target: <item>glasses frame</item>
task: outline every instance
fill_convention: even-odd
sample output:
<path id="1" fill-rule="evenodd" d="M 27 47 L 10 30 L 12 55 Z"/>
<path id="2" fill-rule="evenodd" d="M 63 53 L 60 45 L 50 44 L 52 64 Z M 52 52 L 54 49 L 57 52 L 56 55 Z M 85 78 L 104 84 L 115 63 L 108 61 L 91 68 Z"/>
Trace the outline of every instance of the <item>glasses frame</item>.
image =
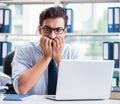
<path id="1" fill-rule="evenodd" d="M 43 26 L 45 27 L 42 27 L 43 32 L 47 34 L 51 34 L 52 32 L 53 30 L 55 34 L 63 34 L 65 30 L 66 29 L 61 27 L 53 28 L 52 28 L 48 26 Z M 50 30 L 47 32 L 46 33 L 47 29 L 45 32 L 45 28 L 48 28 Z M 57 29 L 61 29 L 61 31 L 59 32 L 57 32 Z"/>

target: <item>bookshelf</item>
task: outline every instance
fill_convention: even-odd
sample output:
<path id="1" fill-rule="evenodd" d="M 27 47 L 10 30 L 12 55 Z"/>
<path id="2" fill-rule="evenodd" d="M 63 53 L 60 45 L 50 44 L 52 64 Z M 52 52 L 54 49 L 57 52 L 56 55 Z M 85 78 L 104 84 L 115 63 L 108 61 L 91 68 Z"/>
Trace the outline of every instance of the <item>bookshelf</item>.
<path id="1" fill-rule="evenodd" d="M 0 3 L 11 4 L 54 4 L 59 3 L 63 4 L 72 3 L 107 3 L 110 2 L 108 3 L 112 2 L 110 3 L 115 2 L 120 2 L 120 0 L 1 0 Z"/>
<path id="2" fill-rule="evenodd" d="M 17 5 L 15 4 L 31 4 L 29 5 L 34 4 L 57 4 L 55 5 L 59 4 L 63 4 L 61 5 L 66 6 L 66 4 L 71 3 L 120 3 L 120 0 L 0 0 L 0 3 L 3 4 L 8 5 L 13 4 Z M 68 33 L 67 37 L 68 36 L 119 36 L 120 34 L 120 33 Z M 1 34 L 0 32 L 0 36 L 3 36 L 4 38 L 4 35 L 6 40 L 8 38 L 6 37 L 12 36 L 16 35 L 15 34 L 2 34 L 4 33 Z M 23 34 L 23 36 L 25 36 L 28 34 Z M 17 35 L 15 36 L 19 36 L 19 34 L 16 34 Z M 33 34 L 29 34 L 28 36 L 31 35 Z M 33 36 L 35 36 L 34 34 Z"/>
<path id="3" fill-rule="evenodd" d="M 67 33 L 67 36 L 120 36 L 120 33 Z M 21 34 L 23 35 L 19 34 L 15 34 L 5 33 L 0 33 L 0 35 L 5 37 L 14 36 L 41 36 L 38 34 Z"/>
<path id="4" fill-rule="evenodd" d="M 6 5 L 17 4 L 27 4 L 31 5 L 32 4 L 37 4 L 35 5 L 40 4 L 56 4 L 54 5 L 59 4 L 63 4 L 61 5 L 66 6 L 66 4 L 71 3 L 120 3 L 120 0 L 0 0 L 0 3 L 2 3 Z M 114 37 L 116 38 L 120 36 L 120 33 L 67 33 L 67 36 L 65 37 L 86 37 L 84 38 L 88 37 L 92 37 L 90 36 L 95 37 Z M 35 35 L 36 34 L 21 34 L 23 35 L 19 34 L 12 34 L 0 33 L 0 37 L 4 38 L 4 40 L 9 40 L 9 39 L 11 40 L 11 38 L 15 38 L 13 39 L 12 39 L 13 41 L 16 37 L 24 40 L 26 40 L 22 38 L 25 37 L 31 37 L 29 38 L 34 37 L 36 38 L 39 37 L 39 34 Z"/>
<path id="5" fill-rule="evenodd" d="M 120 33 L 67 33 L 66 37 L 76 37 L 76 36 L 80 37 L 78 36 L 83 37 L 92 37 L 90 36 L 97 37 L 104 37 L 102 36 L 106 37 L 110 36 L 108 37 L 119 37 L 120 35 Z M 5 33 L 0 33 L 0 37 L 4 37 L 4 40 L 8 40 L 9 37 L 19 37 L 20 39 L 21 36 L 28 37 L 40 37 L 40 34 L 21 34 L 23 35 L 19 34 L 15 34 Z"/>
<path id="6" fill-rule="evenodd" d="M 2 3 L 6 5 L 11 5 L 16 4 L 14 5 L 19 4 L 30 4 L 28 5 L 37 4 L 35 5 L 42 4 L 63 4 L 63 6 L 66 6 L 66 4 L 71 3 L 119 3 L 120 1 L 120 0 L 0 0 L 0 3 Z M 75 38 L 80 37 L 86 37 L 84 38 L 88 37 L 92 37 L 90 36 L 95 37 L 112 37 L 116 38 L 120 36 L 120 33 L 67 33 L 67 34 L 66 38 L 73 37 L 77 37 Z M 27 38 L 25 37 L 30 37 L 30 39 L 31 41 L 33 36 L 35 38 L 39 37 L 38 33 L 37 35 L 33 34 L 21 34 L 23 35 L 19 34 L 12 34 L 0 33 L 0 38 L 2 38 L 2 40 L 10 40 L 14 41 L 14 40 L 17 42 L 18 41 L 19 43 L 21 39 L 22 42 L 27 40 L 28 39 L 23 39 L 24 37 Z M 17 40 L 17 41 L 14 39 L 16 38 Z M 18 39 L 19 37 L 19 41 Z"/>

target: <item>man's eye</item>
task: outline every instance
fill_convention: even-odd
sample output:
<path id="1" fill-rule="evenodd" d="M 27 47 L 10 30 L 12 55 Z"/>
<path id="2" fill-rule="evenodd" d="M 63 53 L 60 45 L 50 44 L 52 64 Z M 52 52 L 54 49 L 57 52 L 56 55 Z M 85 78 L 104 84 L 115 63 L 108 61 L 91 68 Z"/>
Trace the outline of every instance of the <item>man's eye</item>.
<path id="1" fill-rule="evenodd" d="M 51 29 L 47 27 L 45 27 L 46 32 L 47 31 L 51 31 Z"/>
<path id="2" fill-rule="evenodd" d="M 56 28 L 57 33 L 58 32 L 64 30 L 61 28 Z"/>
<path id="3" fill-rule="evenodd" d="M 47 27 L 45 27 L 45 30 L 49 30 L 49 28 Z"/>

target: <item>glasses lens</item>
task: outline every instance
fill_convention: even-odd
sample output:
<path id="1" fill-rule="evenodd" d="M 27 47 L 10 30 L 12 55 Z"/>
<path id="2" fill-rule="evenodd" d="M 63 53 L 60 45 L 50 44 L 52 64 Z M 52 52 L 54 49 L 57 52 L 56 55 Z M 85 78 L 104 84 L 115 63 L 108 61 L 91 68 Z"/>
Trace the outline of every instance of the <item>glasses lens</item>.
<path id="1" fill-rule="evenodd" d="M 54 33 L 55 31 L 55 34 L 62 34 L 64 31 L 65 30 L 61 27 L 56 28 L 52 28 L 48 26 L 45 26 L 42 28 L 44 33 L 49 34 L 51 34 L 53 29 Z"/>
<path id="2" fill-rule="evenodd" d="M 51 33 L 52 31 L 52 29 L 50 27 L 46 26 L 42 28 L 44 33 Z"/>
<path id="3" fill-rule="evenodd" d="M 58 34 L 62 34 L 64 31 L 65 30 L 61 27 L 57 28 L 55 28 L 55 33 Z"/>

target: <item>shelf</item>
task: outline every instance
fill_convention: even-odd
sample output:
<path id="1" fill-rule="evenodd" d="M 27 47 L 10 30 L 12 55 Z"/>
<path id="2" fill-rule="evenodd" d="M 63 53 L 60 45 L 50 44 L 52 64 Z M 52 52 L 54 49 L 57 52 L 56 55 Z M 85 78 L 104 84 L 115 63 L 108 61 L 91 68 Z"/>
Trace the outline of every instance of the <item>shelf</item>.
<path id="1" fill-rule="evenodd" d="M 115 2 L 120 2 L 120 0 L 0 0 L 0 3 L 11 4 L 59 4 L 62 3 L 60 4 L 74 3 L 102 3 Z"/>
<path id="2" fill-rule="evenodd" d="M 38 34 L 17 34 L 5 33 L 0 33 L 0 36 L 6 36 L 4 37 L 15 36 L 41 36 Z"/>
<path id="3" fill-rule="evenodd" d="M 110 3 L 115 2 L 120 2 L 120 0 L 60 0 L 60 1 L 62 4 L 67 3 L 109 3 L 112 2 Z"/>
<path id="4" fill-rule="evenodd" d="M 67 33 L 67 37 L 70 36 L 120 36 L 120 33 Z M 22 36 L 33 36 L 37 37 L 38 36 L 38 37 L 42 35 L 36 34 L 38 35 L 35 34 L 16 34 L 4 33 L 0 33 L 0 36 L 6 37 L 6 38 L 10 36 L 10 37 L 13 36 L 19 36 L 17 37 Z"/>
<path id="5" fill-rule="evenodd" d="M 53 0 L 1 0 L 0 3 L 11 4 L 52 4 L 57 3 Z"/>
<path id="6" fill-rule="evenodd" d="M 67 33 L 67 36 L 120 36 L 120 33 Z"/>

